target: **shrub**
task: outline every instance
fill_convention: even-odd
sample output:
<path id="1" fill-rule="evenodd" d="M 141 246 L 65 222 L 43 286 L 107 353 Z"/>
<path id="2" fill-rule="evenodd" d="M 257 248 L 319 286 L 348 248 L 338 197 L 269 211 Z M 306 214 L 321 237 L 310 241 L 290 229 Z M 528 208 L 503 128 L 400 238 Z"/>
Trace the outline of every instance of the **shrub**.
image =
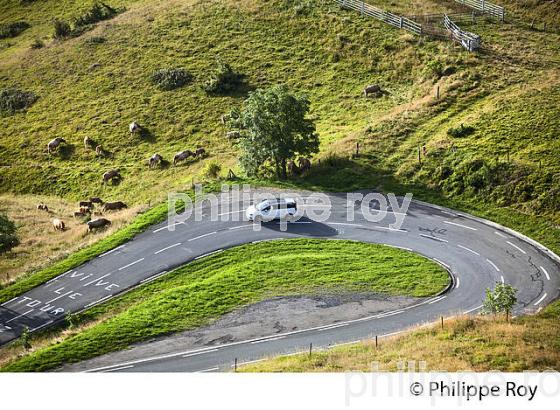
<path id="1" fill-rule="evenodd" d="M 426 68 L 429 73 L 434 77 L 438 78 L 438 79 L 443 76 L 443 73 L 444 67 L 442 62 L 438 60 L 431 60 L 426 63 Z"/>
<path id="2" fill-rule="evenodd" d="M 222 169 L 221 165 L 216 161 L 214 160 L 206 163 L 203 170 L 203 175 L 208 178 L 214 179 L 218 177 Z"/>
<path id="3" fill-rule="evenodd" d="M 36 101 L 38 97 L 32 92 L 24 91 L 13 88 L 8 89 L 4 89 L 0 90 L 0 114 L 11 114 L 19 110 L 25 109 L 29 107 Z"/>
<path id="4" fill-rule="evenodd" d="M 63 39 L 71 35 L 72 31 L 69 23 L 63 20 L 55 19 L 53 23 L 54 27 L 54 38 L 59 39 Z"/>
<path id="5" fill-rule="evenodd" d="M 192 81 L 192 75 L 184 69 L 169 68 L 165 69 L 161 69 L 154 72 L 151 77 L 152 83 L 162 90 L 170 90 L 178 88 L 183 86 Z"/>
<path id="6" fill-rule="evenodd" d="M 9 250 L 20 243 L 16 235 L 16 227 L 14 223 L 4 214 L 0 214 L 0 254 L 1 254 Z"/>
<path id="7" fill-rule="evenodd" d="M 244 83 L 245 75 L 235 72 L 230 65 L 218 59 L 214 73 L 211 76 L 206 82 L 204 88 L 208 94 L 228 94 L 240 87 Z"/>
<path id="8" fill-rule="evenodd" d="M 30 27 L 28 23 L 24 21 L 17 22 L 4 24 L 0 24 L 0 39 L 10 38 L 18 36 L 22 32 Z"/>
<path id="9" fill-rule="evenodd" d="M 468 136 L 472 134 L 475 130 L 475 128 L 471 126 L 464 126 L 462 123 L 459 127 L 455 127 L 455 128 L 452 127 L 447 130 L 447 134 L 452 137 L 457 138 L 467 137 Z"/>
<path id="10" fill-rule="evenodd" d="M 106 38 L 99 36 L 93 36 L 91 37 L 86 39 L 85 42 L 87 44 L 94 45 L 101 44 L 106 42 Z"/>
<path id="11" fill-rule="evenodd" d="M 44 42 L 40 39 L 36 39 L 31 43 L 30 48 L 33 49 L 39 49 L 44 47 L 45 46 Z"/>
<path id="12" fill-rule="evenodd" d="M 109 19 L 115 16 L 118 12 L 118 10 L 104 3 L 96 2 L 91 7 L 88 11 L 76 19 L 74 22 L 75 27 L 81 27 L 93 24 L 103 20 Z"/>

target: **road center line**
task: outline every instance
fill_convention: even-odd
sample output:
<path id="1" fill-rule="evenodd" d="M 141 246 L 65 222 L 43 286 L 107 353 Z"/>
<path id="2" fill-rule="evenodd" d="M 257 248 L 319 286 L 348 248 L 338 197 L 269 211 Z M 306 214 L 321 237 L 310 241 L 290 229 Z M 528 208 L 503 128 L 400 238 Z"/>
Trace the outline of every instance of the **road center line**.
<path id="1" fill-rule="evenodd" d="M 477 231 L 477 228 L 475 228 L 461 224 L 449 221 L 443 221 L 443 223 L 460 227 L 471 230 L 476 231 Z"/>
<path id="2" fill-rule="evenodd" d="M 489 264 L 498 272 L 500 272 L 500 270 L 496 265 L 496 264 L 489 259 L 486 259 Z"/>
<path id="3" fill-rule="evenodd" d="M 259 340 L 251 342 L 251 344 L 256 344 L 268 342 L 273 341 L 280 340 L 285 338 L 285 336 L 280 336 L 278 337 L 270 338 L 262 340 Z"/>
<path id="4" fill-rule="evenodd" d="M 197 371 L 194 373 L 200 373 L 211 372 L 219 370 L 219 367 L 213 367 L 215 368 L 211 368 Z"/>
<path id="5" fill-rule="evenodd" d="M 189 242 L 192 241 L 193 241 L 206 237 L 217 233 L 217 231 L 214 231 L 212 232 L 195 237 L 188 240 Z"/>
<path id="6" fill-rule="evenodd" d="M 170 227 L 170 225 L 166 225 L 166 226 L 157 229 L 153 231 L 153 233 L 157 233 L 163 230 L 171 228 Z M 185 224 L 185 222 L 178 222 L 172 225 L 174 228 L 175 226 Z"/>
<path id="7" fill-rule="evenodd" d="M 46 302 L 45 301 L 45 305 L 47 305 L 55 301 L 72 293 L 73 293 L 73 291 L 69 291 L 69 292 L 63 294 L 57 297 Z"/>
<path id="8" fill-rule="evenodd" d="M 111 275 L 111 273 L 107 273 L 109 274 L 104 275 L 89 282 L 82 286 L 86 287 L 93 283 L 102 279 Z"/>
<path id="9" fill-rule="evenodd" d="M 501 275 L 501 280 L 502 284 L 505 284 L 505 280 L 503 275 Z"/>
<path id="10" fill-rule="evenodd" d="M 127 365 L 129 366 L 124 366 L 111 369 L 106 370 L 103 372 L 113 372 L 126 369 L 132 368 L 135 366 L 131 365 Z"/>
<path id="11" fill-rule="evenodd" d="M 507 241 L 508 244 L 515 248 L 519 251 L 524 254 L 526 254 L 526 251 L 525 251 L 518 246 L 509 241 Z"/>
<path id="12" fill-rule="evenodd" d="M 440 301 L 446 298 L 448 296 L 442 296 L 440 297 L 435 299 L 428 303 L 428 304 L 432 304 Z"/>
<path id="13" fill-rule="evenodd" d="M 139 259 L 124 266 L 118 269 L 119 271 L 123 270 L 127 268 L 144 260 L 144 258 L 140 258 L 142 259 Z"/>
<path id="14" fill-rule="evenodd" d="M 536 302 L 535 301 L 534 306 L 536 306 L 542 302 L 547 296 L 547 293 L 544 293 L 542 297 Z"/>
<path id="15" fill-rule="evenodd" d="M 465 246 L 458 244 L 457 246 L 460 248 L 472 253 L 478 256 L 479 256 L 481 255 L 477 252 Z"/>
<path id="16" fill-rule="evenodd" d="M 549 279 L 550 281 L 550 277 L 546 269 L 542 266 L 540 266 L 540 268 L 543 272 L 545 275 L 548 281 Z"/>
<path id="17" fill-rule="evenodd" d="M 503 238 L 507 238 L 507 236 L 497 231 L 494 232 L 494 233 L 499 236 Z"/>
<path id="18" fill-rule="evenodd" d="M 467 314 L 479 309 L 483 307 L 483 305 L 480 305 L 476 307 L 469 310 L 463 312 L 463 314 Z"/>
<path id="19" fill-rule="evenodd" d="M 5 322 L 6 324 L 9 323 L 14 320 L 24 316 L 32 312 L 33 311 L 35 310 L 33 309 L 30 310 L 11 319 Z"/>
<path id="20" fill-rule="evenodd" d="M 204 354 L 209 353 L 216 352 L 220 349 L 212 349 L 210 350 L 209 350 L 187 354 L 181 356 L 182 358 L 186 358 L 190 357 Z"/>
<path id="21" fill-rule="evenodd" d="M 167 250 L 175 247 L 181 245 L 181 243 L 177 243 L 175 244 L 174 244 L 159 250 L 155 252 L 154 251 L 154 255 L 156 255 Z"/>

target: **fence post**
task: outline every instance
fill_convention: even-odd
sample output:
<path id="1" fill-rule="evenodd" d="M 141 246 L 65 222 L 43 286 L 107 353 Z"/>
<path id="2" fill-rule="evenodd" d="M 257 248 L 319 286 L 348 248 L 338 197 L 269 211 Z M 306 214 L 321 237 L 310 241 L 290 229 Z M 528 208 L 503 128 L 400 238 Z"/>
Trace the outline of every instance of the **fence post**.
<path id="1" fill-rule="evenodd" d="M 237 363 L 238 361 L 237 356 L 234 361 L 234 372 L 238 371 L 237 370 Z"/>
<path id="2" fill-rule="evenodd" d="M 482 12 L 485 13 L 485 0 L 481 0 L 481 2 Z"/>
<path id="3" fill-rule="evenodd" d="M 312 343 L 310 343 L 309 350 L 309 357 L 313 356 L 312 355 Z"/>

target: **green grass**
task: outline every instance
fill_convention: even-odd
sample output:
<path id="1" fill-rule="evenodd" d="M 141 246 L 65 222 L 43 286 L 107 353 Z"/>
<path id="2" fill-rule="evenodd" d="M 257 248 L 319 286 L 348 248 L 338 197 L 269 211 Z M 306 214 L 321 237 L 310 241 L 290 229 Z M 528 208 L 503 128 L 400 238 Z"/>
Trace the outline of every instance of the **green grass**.
<path id="1" fill-rule="evenodd" d="M 423 361 L 425 371 L 502 371 L 511 372 L 560 370 L 560 302 L 554 302 L 537 315 L 513 319 L 509 324 L 501 318 L 482 317 L 472 318 L 463 317 L 447 320 L 442 330 L 438 324 L 426 329 L 414 330 L 401 336 L 387 340 L 382 339 L 378 347 L 371 341 L 362 342 L 351 346 L 342 346 L 319 352 L 272 358 L 262 362 L 241 367 L 238 371 L 245 372 L 315 372 L 372 371 L 372 364 L 377 363 L 379 371 L 399 371 L 413 362 L 416 370 Z"/>
<path id="2" fill-rule="evenodd" d="M 241 246 L 192 263 L 176 270 L 154 282 L 143 286 L 78 316 L 77 321 L 84 322 L 101 319 L 97 323 L 73 336 L 29 354 L 3 367 L 3 371 L 43 371 L 112 351 L 123 349 L 133 343 L 157 336 L 201 326 L 236 308 L 278 296 L 309 295 L 354 292 L 366 292 L 423 297 L 435 294 L 445 288 L 449 281 L 448 274 L 439 265 L 420 256 L 396 248 L 348 241 L 296 239 Z"/>

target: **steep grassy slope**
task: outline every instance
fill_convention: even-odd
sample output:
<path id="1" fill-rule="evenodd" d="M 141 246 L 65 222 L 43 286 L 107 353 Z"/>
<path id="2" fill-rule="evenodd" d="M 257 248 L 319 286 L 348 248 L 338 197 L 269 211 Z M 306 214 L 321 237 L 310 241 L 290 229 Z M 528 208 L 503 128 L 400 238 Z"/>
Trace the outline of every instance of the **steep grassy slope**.
<path id="1" fill-rule="evenodd" d="M 342 241 L 296 239 L 275 241 L 274 254 L 270 253 L 270 243 L 241 246 L 187 265 L 152 283 L 147 284 L 115 300 L 94 308 L 73 320 L 74 326 L 61 335 L 53 330 L 53 337 L 44 340 L 39 335 L 37 350 L 5 367 L 6 371 L 39 371 L 49 369 L 65 363 L 78 361 L 107 352 L 125 348 L 129 345 L 159 335 L 197 327 L 239 307 L 278 296 L 340 294 L 351 292 L 373 292 L 391 295 L 429 296 L 441 291 L 449 282 L 448 274 L 437 264 L 425 258 L 402 250 L 379 245 Z M 16 356 L 22 349 L 17 346 L 5 348 L 5 356 L 0 355 L 0 362 Z"/>
<path id="2" fill-rule="evenodd" d="M 421 197 L 470 210 L 474 203 L 477 211 L 518 228 L 555 248 L 560 243 L 559 218 L 559 119 L 558 108 L 560 36 L 480 19 L 466 28 L 482 35 L 484 50 L 473 55 L 450 43 L 416 37 L 341 8 L 332 1 L 275 1 L 114 0 L 109 4 L 127 9 L 112 19 L 98 23 L 79 37 L 52 41 L 52 18 L 71 20 L 83 14 L 90 6 L 88 2 L 43 0 L 23 4 L 16 0 L 0 0 L 0 24 L 24 20 L 32 26 L 14 38 L 0 39 L 0 88 L 15 87 L 35 92 L 40 99 L 26 111 L 0 118 L 0 192 L 16 196 L 0 206 L 20 219 L 22 243 L 27 244 L 43 233 L 33 230 L 33 210 L 25 200 L 18 201 L 18 194 L 35 194 L 46 200 L 63 198 L 65 211 L 52 216 L 69 217 L 70 202 L 92 195 L 121 200 L 140 207 L 162 200 L 170 190 L 185 188 L 207 160 L 217 159 L 226 167 L 236 167 L 236 149 L 227 138 L 219 116 L 241 102 L 249 89 L 283 83 L 309 95 L 322 143 L 321 164 L 305 179 L 296 179 L 292 185 L 344 190 L 352 188 L 379 187 L 398 192 L 411 191 Z M 248 77 L 248 87 L 230 96 L 209 96 L 201 89 L 219 56 Z M 403 14 L 432 13 L 458 9 L 452 0 L 417 0 L 406 2 L 371 0 L 372 4 Z M 160 170 L 149 170 L 145 161 L 156 151 L 169 160 L 178 150 L 206 146 L 211 158 Z M 174 91 L 159 91 L 149 80 L 153 71 L 163 67 L 183 67 L 194 75 L 194 82 Z M 6 265 L 13 272 L 38 266 L 39 255 L 20 247 L 15 249 Z M 503 3 L 540 21 L 557 13 L 537 7 L 527 10 L 517 0 Z M 59 258 L 66 243 L 78 248 L 92 239 L 75 235 L 52 248 L 51 259 Z M 66 138 L 71 144 L 60 153 L 48 156 L 45 144 L 57 135 Z M 378 83 L 389 93 L 380 99 L 364 99 L 361 92 L 365 84 Z M 110 168 L 120 168 L 124 178 L 120 184 L 103 186 L 100 175 Z M 100 158 L 81 141 L 87 135 L 113 154 L 108 158 Z M 129 135 L 128 124 L 134 119 L 147 128 L 144 137 Z M 475 130 L 468 136 L 452 137 L 446 132 L 463 124 Z M 360 157 L 349 161 L 357 142 L 361 144 Z M 44 48 L 30 49 L 35 38 L 44 40 Z M 426 155 L 418 162 L 418 148 L 426 146 Z M 438 85 L 442 96 L 437 101 L 433 96 Z M 37 262 L 23 265 L 24 257 Z"/>
<path id="3" fill-rule="evenodd" d="M 328 351 L 314 353 L 311 357 L 307 354 L 277 358 L 240 368 L 244 372 L 307 372 L 378 371 L 408 371 L 411 362 L 414 367 L 409 371 L 418 371 L 421 365 L 423 371 L 497 371 L 519 372 L 527 370 L 540 371 L 553 370 L 558 371 L 560 367 L 560 303 L 556 302 L 535 316 L 518 318 L 507 324 L 503 319 L 487 318 L 460 318 L 448 320 L 443 329 L 436 325 L 426 329 L 416 330 L 406 334 L 386 340 L 381 340 L 378 348 L 370 341 L 350 346 L 341 346 Z M 429 355 L 425 352 L 429 345 Z"/>

